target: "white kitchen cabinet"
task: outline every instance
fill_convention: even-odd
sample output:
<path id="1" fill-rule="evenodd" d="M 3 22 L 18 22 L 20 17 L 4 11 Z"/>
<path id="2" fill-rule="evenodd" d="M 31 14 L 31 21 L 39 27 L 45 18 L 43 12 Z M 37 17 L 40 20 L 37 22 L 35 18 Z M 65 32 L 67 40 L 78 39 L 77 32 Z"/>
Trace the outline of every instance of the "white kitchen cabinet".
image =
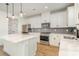
<path id="1" fill-rule="evenodd" d="M 29 24 L 31 24 L 31 28 L 41 28 L 41 17 L 39 16 L 35 16 L 27 19 Z"/>
<path id="2" fill-rule="evenodd" d="M 66 27 L 67 25 L 67 11 L 66 10 L 61 12 L 60 12 L 58 16 L 58 27 Z"/>
<path id="3" fill-rule="evenodd" d="M 61 27 L 66 27 L 67 25 L 67 11 L 65 10 L 63 11 L 62 11 L 54 13 L 51 14 L 50 21 L 51 25 L 50 26 L 51 28 L 58 27 L 56 28 Z"/>
<path id="4" fill-rule="evenodd" d="M 75 12 L 75 7 L 73 6 L 71 6 L 67 8 L 68 14 L 68 27 L 75 27 L 76 26 L 76 22 L 75 15 L 76 17 Z"/>
<path id="5" fill-rule="evenodd" d="M 50 45 L 57 46 L 58 48 L 60 44 L 60 40 L 63 38 L 61 38 L 62 36 L 58 34 L 50 34 L 49 41 Z"/>
<path id="6" fill-rule="evenodd" d="M 57 27 L 58 23 L 58 21 L 55 16 L 55 14 L 51 14 L 50 22 L 51 20 L 50 24 L 51 22 L 50 27 L 52 28 Z"/>
<path id="7" fill-rule="evenodd" d="M 64 11 L 60 11 L 53 13 L 48 12 L 42 13 L 42 14 L 38 16 L 34 16 L 27 19 L 29 24 L 31 24 L 31 28 L 41 28 L 41 24 L 44 23 L 48 23 L 49 21 L 50 25 L 51 28 L 66 27 L 68 22 L 67 21 L 67 10 L 62 10 Z"/>
<path id="8" fill-rule="evenodd" d="M 46 13 L 42 13 L 41 16 L 41 23 L 48 23 L 49 22 L 50 24 L 50 12 L 44 12 Z"/>

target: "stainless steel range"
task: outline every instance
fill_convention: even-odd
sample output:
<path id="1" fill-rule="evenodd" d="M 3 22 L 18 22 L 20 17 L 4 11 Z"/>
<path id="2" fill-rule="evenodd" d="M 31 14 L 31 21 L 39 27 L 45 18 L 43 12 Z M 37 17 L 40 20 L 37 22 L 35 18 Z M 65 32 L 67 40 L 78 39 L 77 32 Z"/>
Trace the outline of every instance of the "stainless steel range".
<path id="1" fill-rule="evenodd" d="M 46 32 L 42 32 L 40 36 L 40 40 L 47 41 L 49 41 L 49 34 L 51 34 L 47 32 L 46 34 Z"/>
<path id="2" fill-rule="evenodd" d="M 79 30 L 77 30 L 77 38 L 79 38 Z"/>
<path id="3" fill-rule="evenodd" d="M 42 31 L 40 37 L 41 43 L 45 44 L 43 43 L 48 44 L 49 44 L 49 38 L 50 32 L 48 30 L 50 27 L 50 23 L 42 23 L 41 27 L 42 25 Z"/>
<path id="4" fill-rule="evenodd" d="M 49 37 L 50 33 L 42 32 L 40 36 L 40 41 L 42 44 L 46 44 L 49 45 Z"/>

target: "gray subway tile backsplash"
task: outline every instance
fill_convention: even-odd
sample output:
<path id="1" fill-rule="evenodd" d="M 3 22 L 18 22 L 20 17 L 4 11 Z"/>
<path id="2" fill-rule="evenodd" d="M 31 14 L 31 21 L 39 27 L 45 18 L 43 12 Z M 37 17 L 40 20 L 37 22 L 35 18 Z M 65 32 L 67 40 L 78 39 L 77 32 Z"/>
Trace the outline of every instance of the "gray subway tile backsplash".
<path id="1" fill-rule="evenodd" d="M 57 33 L 66 34 L 70 34 L 75 35 L 77 33 L 73 31 L 77 28 L 75 27 L 67 27 L 65 28 L 52 28 L 48 29 L 42 28 L 31 28 L 31 32 L 46 32 Z"/>

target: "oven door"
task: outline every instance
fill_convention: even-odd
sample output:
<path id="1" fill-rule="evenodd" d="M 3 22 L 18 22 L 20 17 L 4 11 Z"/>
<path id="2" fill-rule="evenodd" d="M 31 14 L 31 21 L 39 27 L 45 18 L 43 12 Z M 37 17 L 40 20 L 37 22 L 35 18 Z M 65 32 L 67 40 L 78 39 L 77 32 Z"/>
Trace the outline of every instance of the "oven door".
<path id="1" fill-rule="evenodd" d="M 77 30 L 77 38 L 79 38 L 79 30 Z"/>
<path id="2" fill-rule="evenodd" d="M 40 36 L 40 40 L 47 41 L 49 41 L 49 36 Z"/>

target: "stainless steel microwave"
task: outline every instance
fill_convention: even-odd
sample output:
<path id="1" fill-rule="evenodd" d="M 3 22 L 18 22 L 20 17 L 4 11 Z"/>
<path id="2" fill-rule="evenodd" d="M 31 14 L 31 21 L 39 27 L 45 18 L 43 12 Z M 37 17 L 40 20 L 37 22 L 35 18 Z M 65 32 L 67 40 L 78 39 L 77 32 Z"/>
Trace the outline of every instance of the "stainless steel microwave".
<path id="1" fill-rule="evenodd" d="M 43 23 L 41 24 L 42 28 L 50 28 L 50 23 Z"/>

